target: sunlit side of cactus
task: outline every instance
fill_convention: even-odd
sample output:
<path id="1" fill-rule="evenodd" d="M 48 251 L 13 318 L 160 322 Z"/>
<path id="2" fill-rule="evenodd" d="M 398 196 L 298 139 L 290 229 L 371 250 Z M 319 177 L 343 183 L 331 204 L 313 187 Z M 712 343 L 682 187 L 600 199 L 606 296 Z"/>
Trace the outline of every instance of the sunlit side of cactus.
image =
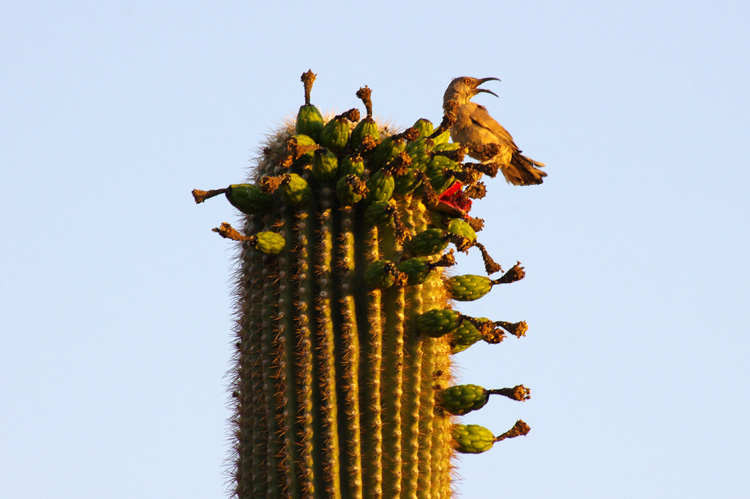
<path id="1" fill-rule="evenodd" d="M 447 277 L 443 269 L 454 264 L 453 251 L 481 250 L 489 274 L 500 269 L 476 238 L 482 222 L 469 216 L 470 198 L 484 196 L 481 174 L 494 174 L 491 167 L 464 163 L 461 148 L 447 143 L 450 115 L 436 131 L 425 119 L 398 135 L 373 121 L 370 91 L 366 86 L 358 92 L 368 114 L 360 122 L 356 108 L 325 122 L 317 108 L 309 103 L 314 74 L 304 73 L 305 101 L 295 121 L 269 138 L 249 182 L 211 191 L 193 191 L 197 203 L 221 193 L 246 216 L 241 232 L 224 223 L 215 232 L 240 242 L 236 287 L 238 318 L 234 391 L 235 427 L 234 494 L 238 497 L 385 497 L 451 497 L 451 459 L 455 451 L 476 453 L 489 449 L 494 441 L 524 434 L 529 430 L 522 422 L 498 438 L 488 430 L 454 424 L 455 415 L 481 408 L 495 392 L 521 401 L 529 397 L 527 388 L 488 390 L 472 385 L 452 386 L 451 355 L 481 339 L 498 344 L 507 333 L 523 336 L 526 325 L 466 317 L 450 308 L 453 300 L 474 300 L 488 293 L 492 286 L 522 279 L 524 270 L 518 264 L 498 279 L 472 275 Z"/>

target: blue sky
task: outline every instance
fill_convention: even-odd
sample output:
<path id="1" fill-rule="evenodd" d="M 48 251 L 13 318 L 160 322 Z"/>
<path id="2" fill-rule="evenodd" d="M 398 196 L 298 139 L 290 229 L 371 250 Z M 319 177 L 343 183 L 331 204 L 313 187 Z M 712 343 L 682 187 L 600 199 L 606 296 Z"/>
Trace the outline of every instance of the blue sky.
<path id="1" fill-rule="evenodd" d="M 311 67 L 318 75 L 312 101 L 325 111 L 358 107 L 355 91 L 365 84 L 372 88 L 375 114 L 406 127 L 421 117 L 440 121 L 442 93 L 453 76 L 500 77 L 491 87 L 500 97 L 476 97 L 509 130 L 526 154 L 546 163 L 549 176 L 541 187 L 517 188 L 495 179 L 474 211 L 488 222 L 481 240 L 502 265 L 524 262 L 528 278 L 460 308 L 464 313 L 530 322 L 528 338 L 495 346 L 477 346 L 457 356 L 461 381 L 495 388 L 523 383 L 533 391 L 525 404 L 493 399 L 483 410 L 464 419 L 502 432 L 522 417 L 533 429 L 527 437 L 503 442 L 486 454 L 462 458 L 460 491 L 466 498 L 745 497 L 750 493 L 748 326 L 750 227 L 748 6 L 745 2 L 510 2 L 318 3 L 182 2 L 6 2 L 0 6 L 0 164 L 4 186 L 0 264 L 0 488 L 7 497 L 144 498 L 224 498 L 224 461 L 228 454 L 226 371 L 230 364 L 232 247 L 209 229 L 238 217 L 228 203 L 192 204 L 191 189 L 221 187 L 244 179 L 265 133 L 296 112 L 303 98 L 298 76 Z M 462 259 L 460 272 L 482 271 L 477 256 Z"/>

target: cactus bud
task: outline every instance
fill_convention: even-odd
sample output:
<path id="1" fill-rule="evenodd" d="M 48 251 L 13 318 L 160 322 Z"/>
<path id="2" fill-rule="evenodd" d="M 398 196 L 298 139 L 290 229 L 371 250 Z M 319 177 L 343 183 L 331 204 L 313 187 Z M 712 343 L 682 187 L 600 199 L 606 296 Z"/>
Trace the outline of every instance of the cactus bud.
<path id="1" fill-rule="evenodd" d="M 472 384 L 464 384 L 462 385 L 455 385 L 442 390 L 439 394 L 439 402 L 441 407 L 448 412 L 455 415 L 464 415 L 472 411 L 482 408 L 488 402 L 490 393 L 481 386 Z"/>
<path id="2" fill-rule="evenodd" d="M 418 234 L 411 239 L 408 246 L 411 252 L 418 256 L 426 256 L 435 254 L 440 252 L 446 248 L 449 242 L 449 240 L 443 230 L 438 228 L 430 228 Z"/>
<path id="3" fill-rule="evenodd" d="M 481 453 L 491 449 L 495 442 L 495 436 L 490 430 L 482 426 L 473 424 L 467 425 L 459 424 L 455 424 L 452 429 L 452 433 L 454 441 L 454 447 L 458 452 L 465 453 Z"/>
<path id="4" fill-rule="evenodd" d="M 413 126 L 418 132 L 418 138 L 423 138 L 428 137 L 432 134 L 434 130 L 432 122 L 426 119 L 422 118 L 417 120 Z"/>
<path id="5" fill-rule="evenodd" d="M 364 162 L 360 154 L 354 154 L 345 157 L 339 164 L 339 175 L 344 176 L 352 174 L 360 177 L 364 177 L 365 167 Z"/>
<path id="6" fill-rule="evenodd" d="M 359 120 L 359 111 L 356 109 L 350 109 L 350 110 L 335 117 L 324 126 L 320 133 L 320 144 L 338 153 L 342 152 L 347 146 L 351 134 L 350 121 L 355 122 Z"/>
<path id="7" fill-rule="evenodd" d="M 489 450 L 497 442 L 507 439 L 525 435 L 529 433 L 530 429 L 528 425 L 520 419 L 515 424 L 513 428 L 499 436 L 495 437 L 490 430 L 479 425 L 463 425 L 459 424 L 453 425 L 452 432 L 454 440 L 454 447 L 458 452 L 465 453 L 480 453 Z"/>
<path id="8" fill-rule="evenodd" d="M 390 172 L 380 169 L 372 175 L 366 184 L 369 191 L 367 198 L 368 202 L 385 202 L 392 198 L 395 186 L 395 182 L 393 176 Z"/>
<path id="9" fill-rule="evenodd" d="M 397 265 L 398 270 L 405 273 L 408 277 L 407 284 L 412 285 L 423 284 L 428 278 L 433 270 L 439 267 L 444 267 L 456 264 L 452 252 L 447 254 L 442 258 L 435 262 L 431 262 L 423 257 L 411 258 L 403 261 Z"/>
<path id="10" fill-rule="evenodd" d="M 394 263 L 387 260 L 378 260 L 369 265 L 365 272 L 364 278 L 367 285 L 374 289 L 386 289 L 394 285 L 405 285 L 407 277 L 403 272 L 399 271 Z"/>
<path id="11" fill-rule="evenodd" d="M 365 182 L 356 175 L 354 174 L 349 174 L 338 179 L 336 187 L 336 193 L 337 197 L 342 204 L 348 206 L 353 205 L 361 201 L 368 191 Z"/>
<path id="12" fill-rule="evenodd" d="M 462 317 L 460 313 L 450 308 L 444 309 L 434 309 L 417 316 L 415 324 L 417 329 L 421 334 L 425 334 L 432 337 L 440 337 L 458 328 L 462 321 Z"/>
<path id="13" fill-rule="evenodd" d="M 338 159 L 334 153 L 325 148 L 320 148 L 315 151 L 312 164 L 312 173 L 316 180 L 323 182 L 327 182 L 335 180 L 338 178 L 338 170 L 339 172 Z"/>

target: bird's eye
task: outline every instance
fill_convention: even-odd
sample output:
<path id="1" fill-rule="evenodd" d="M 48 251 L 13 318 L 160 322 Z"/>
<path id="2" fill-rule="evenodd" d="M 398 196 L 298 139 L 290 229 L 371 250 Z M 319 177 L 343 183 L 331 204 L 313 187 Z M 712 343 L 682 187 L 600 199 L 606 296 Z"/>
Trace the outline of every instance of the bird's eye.
<path id="1" fill-rule="evenodd" d="M 471 84 L 471 80 L 467 78 L 465 79 L 464 80 L 464 84 L 469 85 Z"/>

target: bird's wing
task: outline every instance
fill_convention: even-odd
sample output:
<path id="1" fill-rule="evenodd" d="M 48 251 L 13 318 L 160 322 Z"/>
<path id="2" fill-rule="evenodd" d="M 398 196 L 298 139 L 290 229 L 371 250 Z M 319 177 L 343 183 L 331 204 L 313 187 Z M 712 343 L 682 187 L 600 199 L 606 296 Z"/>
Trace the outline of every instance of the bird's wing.
<path id="1" fill-rule="evenodd" d="M 512 137 L 487 111 L 485 107 L 477 104 L 471 115 L 472 122 L 479 126 L 488 130 L 499 138 L 504 139 L 509 144 L 514 144 Z"/>

